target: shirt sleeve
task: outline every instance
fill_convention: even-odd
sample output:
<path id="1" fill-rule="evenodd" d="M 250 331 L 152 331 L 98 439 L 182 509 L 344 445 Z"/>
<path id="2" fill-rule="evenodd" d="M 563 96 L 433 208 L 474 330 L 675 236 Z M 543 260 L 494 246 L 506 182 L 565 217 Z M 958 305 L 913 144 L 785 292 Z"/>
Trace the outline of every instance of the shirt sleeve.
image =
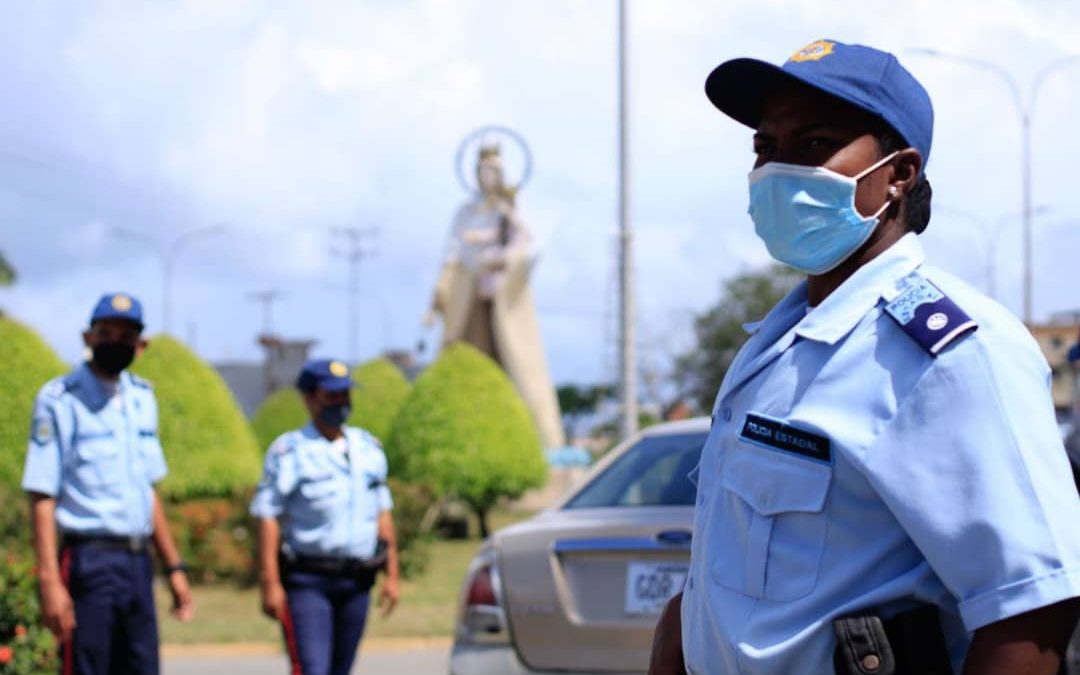
<path id="1" fill-rule="evenodd" d="M 149 406 L 150 410 L 147 421 L 147 426 L 139 430 L 144 449 L 147 473 L 149 481 L 155 485 L 167 476 L 168 470 L 158 430 L 158 416 L 156 399 L 150 395 Z"/>
<path id="2" fill-rule="evenodd" d="M 392 511 L 394 506 L 391 492 L 387 482 L 388 467 L 385 455 L 380 448 L 381 464 L 381 483 L 376 489 L 376 501 L 378 512 Z"/>
<path id="3" fill-rule="evenodd" d="M 897 412 L 881 432 L 876 443 L 861 458 L 860 467 L 956 601 L 967 630 L 973 631 L 990 623 L 1080 595 L 1080 535 L 1074 525 L 1080 521 L 1080 504 L 1055 419 L 1048 381 L 1049 370 L 1034 345 L 984 342 L 973 336 L 940 355 L 902 400 Z"/>
<path id="4" fill-rule="evenodd" d="M 54 497 L 59 494 L 62 476 L 62 449 L 58 422 L 55 408 L 56 400 L 42 392 L 36 399 L 32 416 L 31 427 L 22 483 L 23 490 Z"/>
<path id="5" fill-rule="evenodd" d="M 258 485 L 250 507 L 250 512 L 253 516 L 261 518 L 276 518 L 284 512 L 286 500 L 296 485 L 296 475 L 288 438 L 284 436 L 279 438 L 271 445 L 266 454 L 262 479 Z"/>

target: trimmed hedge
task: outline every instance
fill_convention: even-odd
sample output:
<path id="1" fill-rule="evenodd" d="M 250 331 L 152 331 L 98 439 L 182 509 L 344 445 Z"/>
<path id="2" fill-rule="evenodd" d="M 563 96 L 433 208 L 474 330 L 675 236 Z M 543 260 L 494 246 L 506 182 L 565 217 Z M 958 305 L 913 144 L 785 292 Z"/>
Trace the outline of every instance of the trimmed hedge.
<path id="1" fill-rule="evenodd" d="M 218 373 L 177 340 L 168 336 L 155 336 L 145 353 L 135 361 L 132 371 L 153 383 L 159 409 L 159 433 L 169 467 L 169 475 L 159 487 L 162 494 L 175 501 L 199 497 L 233 496 L 256 484 L 260 476 L 261 461 L 254 434 L 228 388 Z"/>
<path id="2" fill-rule="evenodd" d="M 518 498 L 528 489 L 542 485 L 547 475 L 547 466 L 541 450 L 541 443 L 526 407 L 508 378 L 499 366 L 471 346 L 460 343 L 448 347 L 435 363 L 418 378 L 412 393 L 398 414 L 387 450 L 392 475 L 409 480 L 422 481 L 431 485 L 439 497 L 453 496 L 462 500 L 475 510 L 480 520 L 482 536 L 487 534 L 486 513 L 501 498 Z"/>
<path id="3" fill-rule="evenodd" d="M 363 428 L 384 443 L 388 441 L 392 431 L 394 420 L 410 393 L 412 386 L 398 368 L 391 362 L 383 357 L 366 362 L 355 368 L 351 374 L 358 386 L 352 396 L 353 411 L 347 424 Z"/>
<path id="4" fill-rule="evenodd" d="M 287 432 L 304 426 L 310 419 L 299 392 L 294 387 L 285 387 L 274 392 L 263 401 L 252 417 L 251 423 L 260 451 L 264 454 L 276 438 Z"/>
<path id="5" fill-rule="evenodd" d="M 29 327 L 6 316 L 0 315 L 0 344 L 4 344 L 5 356 L 0 363 L 0 484 L 16 490 L 21 480 L 26 453 L 34 401 L 39 389 L 49 380 L 66 372 L 68 368 L 48 345 Z"/>

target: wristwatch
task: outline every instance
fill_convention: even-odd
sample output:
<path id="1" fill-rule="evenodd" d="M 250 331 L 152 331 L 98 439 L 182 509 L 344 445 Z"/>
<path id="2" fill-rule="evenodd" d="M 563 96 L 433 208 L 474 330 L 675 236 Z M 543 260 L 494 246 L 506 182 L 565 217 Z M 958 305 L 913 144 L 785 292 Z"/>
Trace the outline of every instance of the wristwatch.
<path id="1" fill-rule="evenodd" d="M 188 571 L 188 567 L 185 562 L 181 560 L 177 564 L 163 567 L 163 572 L 166 577 L 170 576 L 176 572 L 182 572 L 186 575 Z"/>

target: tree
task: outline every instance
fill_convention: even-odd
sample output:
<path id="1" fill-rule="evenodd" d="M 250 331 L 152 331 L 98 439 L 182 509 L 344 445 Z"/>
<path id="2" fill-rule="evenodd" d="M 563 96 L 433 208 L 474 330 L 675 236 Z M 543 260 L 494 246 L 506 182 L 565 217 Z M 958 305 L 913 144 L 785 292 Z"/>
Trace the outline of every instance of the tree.
<path id="1" fill-rule="evenodd" d="M 611 396 L 612 387 L 603 385 L 581 386 L 570 384 L 558 386 L 556 391 L 559 405 L 567 428 L 567 437 L 571 439 L 574 435 L 574 428 L 581 417 L 595 411 L 600 402 Z"/>
<path id="2" fill-rule="evenodd" d="M 797 284 L 802 277 L 792 269 L 775 263 L 767 269 L 744 273 L 724 282 L 719 302 L 695 318 L 694 325 L 696 344 L 693 349 L 677 357 L 674 370 L 674 378 L 681 391 L 694 399 L 701 410 L 710 411 L 723 379 L 738 350 L 749 337 L 742 325 L 758 321 Z"/>
<path id="3" fill-rule="evenodd" d="M 9 286 L 13 285 L 16 279 L 16 271 L 12 264 L 7 260 L 2 251 L 0 251 L 0 286 Z"/>
<path id="4" fill-rule="evenodd" d="M 384 357 L 364 363 L 354 369 L 352 375 L 357 386 L 352 395 L 352 413 L 347 424 L 363 428 L 384 443 L 389 440 L 394 421 L 401 407 L 408 397 L 412 387 L 398 367 Z"/>
<path id="5" fill-rule="evenodd" d="M 418 378 L 412 392 L 396 418 L 387 448 L 391 476 L 431 484 L 439 498 L 458 497 L 477 514 L 482 537 L 489 534 L 487 514 L 500 498 L 518 498 L 528 489 L 542 485 L 548 473 L 538 434 L 527 410 L 513 385 L 497 364 L 470 346 L 459 343 L 444 350 L 439 359 Z"/>
<path id="6" fill-rule="evenodd" d="M 279 389 L 266 398 L 259 406 L 251 418 L 251 424 L 260 450 L 265 453 L 275 439 L 287 432 L 304 426 L 310 418 L 298 390 L 291 386 Z"/>
<path id="7" fill-rule="evenodd" d="M 200 497 L 233 496 L 257 483 L 261 469 L 260 455 L 254 435 L 243 414 L 220 375 L 176 339 L 163 335 L 152 338 L 147 352 L 137 359 L 132 370 L 153 383 L 159 410 L 159 434 L 169 467 L 169 474 L 160 486 L 163 494 L 176 501 Z"/>
<path id="8" fill-rule="evenodd" d="M 0 362 L 0 450 L 0 484 L 14 491 L 18 491 L 24 465 L 35 398 L 41 386 L 51 379 L 64 373 L 68 368 L 55 353 L 31 328 L 8 317 L 0 316 L 0 344 L 4 344 L 5 356 Z"/>

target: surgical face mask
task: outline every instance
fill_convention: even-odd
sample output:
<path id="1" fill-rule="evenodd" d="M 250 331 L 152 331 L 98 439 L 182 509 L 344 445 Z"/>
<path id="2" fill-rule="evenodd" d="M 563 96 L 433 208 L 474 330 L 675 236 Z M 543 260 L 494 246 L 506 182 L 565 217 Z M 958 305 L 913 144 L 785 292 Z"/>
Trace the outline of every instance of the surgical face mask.
<path id="1" fill-rule="evenodd" d="M 318 416 L 320 421 L 330 427 L 340 427 L 344 425 L 351 412 L 351 406 L 348 404 L 339 404 L 341 405 L 325 406 L 319 411 Z"/>
<path id="2" fill-rule="evenodd" d="M 106 342 L 95 345 L 92 349 L 92 362 L 104 372 L 112 376 L 116 376 L 129 366 L 134 359 L 136 349 L 134 345 L 121 342 Z"/>
<path id="3" fill-rule="evenodd" d="M 832 270 L 858 250 L 869 238 L 879 222 L 879 216 L 889 207 L 889 200 L 872 216 L 864 217 L 855 208 L 855 194 L 858 181 L 890 161 L 898 153 L 892 153 L 854 177 L 848 177 L 825 168 L 770 162 L 749 173 L 750 193 L 749 213 L 755 225 L 755 231 L 764 242 L 773 258 L 806 274 L 818 275 Z"/>

